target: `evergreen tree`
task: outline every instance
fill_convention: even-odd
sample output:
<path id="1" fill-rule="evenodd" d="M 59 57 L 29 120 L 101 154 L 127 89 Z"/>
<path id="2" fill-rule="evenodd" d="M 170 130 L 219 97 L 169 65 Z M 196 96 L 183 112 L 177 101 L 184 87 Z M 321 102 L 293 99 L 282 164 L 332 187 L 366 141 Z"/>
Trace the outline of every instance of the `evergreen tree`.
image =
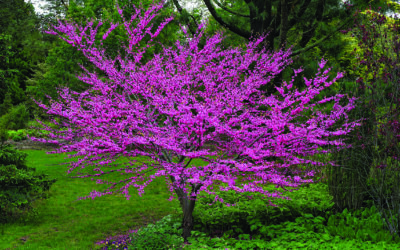
<path id="1" fill-rule="evenodd" d="M 0 117 L 4 115 L 10 111 L 12 107 L 13 107 L 11 98 L 11 94 L 8 92 L 7 94 L 6 92 L 5 98 L 3 104 L 0 105 Z"/>

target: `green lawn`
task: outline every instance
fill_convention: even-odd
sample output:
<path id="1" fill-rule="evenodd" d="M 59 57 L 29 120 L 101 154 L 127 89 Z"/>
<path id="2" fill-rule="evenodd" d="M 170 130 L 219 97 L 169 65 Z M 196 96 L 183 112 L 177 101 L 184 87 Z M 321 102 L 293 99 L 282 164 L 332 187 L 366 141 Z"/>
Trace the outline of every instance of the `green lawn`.
<path id="1" fill-rule="evenodd" d="M 24 150 L 28 154 L 27 165 L 34 167 L 40 172 L 44 172 L 50 176 L 58 179 L 51 188 L 49 199 L 41 201 L 35 204 L 39 212 L 39 218 L 25 225 L 21 224 L 5 225 L 4 233 L 0 238 L 0 249 L 4 249 L 16 247 L 23 249 L 94 249 L 94 242 L 104 239 L 106 235 L 111 235 L 144 225 L 159 219 L 170 213 L 174 213 L 178 203 L 168 201 L 169 193 L 166 192 L 167 188 L 164 178 L 158 178 L 149 185 L 142 198 L 134 188 L 130 187 L 131 199 L 127 201 L 124 196 L 114 196 L 108 195 L 92 199 L 77 201 L 78 197 L 86 196 L 93 190 L 101 191 L 109 186 L 104 184 L 100 185 L 87 178 L 71 178 L 67 175 L 68 165 L 56 165 L 72 159 L 64 160 L 65 155 L 46 154 L 45 151 L 33 150 Z M 117 173 L 108 174 L 107 180 L 120 180 L 122 176 Z M 85 169 L 76 169 L 70 176 L 77 172 L 86 173 L 91 173 Z M 118 159 L 117 163 L 124 163 L 123 159 Z M 117 166 L 110 169 L 118 169 Z"/>

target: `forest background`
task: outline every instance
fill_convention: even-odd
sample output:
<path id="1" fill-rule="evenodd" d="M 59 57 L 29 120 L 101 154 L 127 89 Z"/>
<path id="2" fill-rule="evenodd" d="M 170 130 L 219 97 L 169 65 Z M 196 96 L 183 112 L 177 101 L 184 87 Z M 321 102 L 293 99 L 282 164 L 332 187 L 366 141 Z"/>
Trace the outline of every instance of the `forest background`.
<path id="1" fill-rule="evenodd" d="M 331 96 L 340 91 L 346 93 L 358 78 L 365 74 L 365 66 L 354 70 L 357 61 L 356 56 L 363 54 L 363 49 L 358 46 L 357 38 L 339 31 L 352 27 L 352 15 L 355 9 L 365 10 L 369 5 L 374 9 L 381 7 L 381 13 L 399 13 L 399 4 L 391 1 L 352 1 L 352 10 L 346 9 L 346 4 L 338 0 L 298 0 L 286 1 L 287 19 L 282 18 L 279 1 L 271 1 L 270 14 L 262 5 L 263 1 L 235 0 L 213 0 L 195 1 L 167 0 L 161 14 L 155 18 L 155 27 L 173 13 L 177 17 L 157 36 L 157 42 L 172 47 L 175 40 L 184 40 L 179 25 L 187 26 L 192 33 L 197 25 L 204 19 L 209 19 L 206 34 L 210 36 L 222 30 L 226 36 L 223 46 L 244 47 L 250 35 L 267 29 L 261 25 L 270 21 L 274 29 L 270 36 L 268 48 L 276 51 L 283 47 L 288 48 L 293 45 L 294 63 L 275 79 L 275 85 L 291 78 L 293 72 L 292 68 L 304 67 L 303 76 L 309 78 L 317 72 L 317 63 L 322 57 L 328 60 L 328 67 L 332 68 L 331 74 L 335 76 L 338 71 L 346 71 L 345 78 L 325 91 L 319 96 Z M 82 53 L 63 41 L 43 32 L 52 24 L 56 23 L 58 19 L 66 19 L 85 24 L 88 19 L 103 19 L 118 18 L 114 0 L 53 0 L 39 1 L 45 4 L 40 14 L 36 12 L 32 3 L 21 0 L 0 0 L 0 124 L 7 129 L 22 129 L 26 126 L 25 122 L 13 121 L 13 119 L 25 121 L 32 120 L 36 117 L 45 120 L 49 119 L 32 100 L 32 97 L 48 105 L 48 100 L 45 95 L 50 95 L 54 100 L 58 100 L 57 88 L 66 86 L 79 93 L 90 87 L 79 81 L 76 76 L 81 70 L 79 63 L 90 69 L 94 70 Z M 123 52 L 121 44 L 128 40 L 123 30 L 116 29 L 106 41 L 105 45 L 109 54 L 113 56 Z M 132 4 L 142 4 L 147 8 L 153 1 L 121 0 L 119 5 L 127 7 L 124 12 L 129 17 L 133 11 Z M 163 51 L 159 44 L 149 48 L 144 56 L 143 63 L 147 62 L 154 54 Z M 299 90 L 305 87 L 301 76 L 294 83 Z M 276 92 L 272 85 L 267 89 L 271 94 Z M 187 10 L 184 6 L 192 6 L 192 10 Z M 297 15 L 304 12 L 300 19 Z M 286 20 L 282 25 L 279 20 Z M 271 38 L 275 40 L 271 46 Z M 379 51 L 379 46 L 373 49 Z"/>

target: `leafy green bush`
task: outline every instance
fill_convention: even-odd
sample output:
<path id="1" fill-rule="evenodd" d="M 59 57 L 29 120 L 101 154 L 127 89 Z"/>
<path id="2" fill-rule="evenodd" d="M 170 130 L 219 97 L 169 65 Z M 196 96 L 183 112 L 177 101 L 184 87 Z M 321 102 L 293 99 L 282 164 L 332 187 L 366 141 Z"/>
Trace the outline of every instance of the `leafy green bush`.
<path id="1" fill-rule="evenodd" d="M 384 241 L 389 242 L 396 239 L 384 228 L 384 222 L 378 212 L 375 206 L 370 207 L 363 210 L 356 210 L 353 214 L 346 209 L 341 213 L 330 216 L 327 225 L 327 229 L 333 237 L 337 235 L 348 239 L 359 239 L 365 241 L 370 241 L 373 243 Z"/>
<path id="2" fill-rule="evenodd" d="M 100 249 L 177 249 L 176 247 L 183 245 L 182 230 L 178 228 L 181 226 L 180 219 L 175 218 L 171 215 L 167 215 L 159 221 L 154 225 L 150 224 L 140 229 L 135 233 L 130 233 L 128 238 L 120 240 L 115 240 L 111 241 L 107 240 L 105 246 Z"/>
<path id="3" fill-rule="evenodd" d="M 11 139 L 13 139 L 13 141 L 17 142 L 22 140 L 24 139 L 20 136 L 15 136 Z"/>
<path id="4" fill-rule="evenodd" d="M 128 249 L 172 249 L 175 247 L 181 246 L 183 243 L 183 239 L 180 235 L 182 234 L 182 229 L 177 229 L 180 227 L 180 223 L 172 220 L 170 215 L 165 217 L 159 221 L 154 225 L 150 224 L 143 228 L 139 229 L 137 233 L 130 234 L 131 240 L 131 244 L 128 245 Z"/>
<path id="5" fill-rule="evenodd" d="M 400 241 L 399 237 L 392 237 L 389 231 L 385 230 L 383 226 L 383 221 L 380 216 L 375 207 L 370 208 L 365 208 L 352 214 L 345 210 L 341 213 L 330 215 L 328 220 L 322 216 L 315 216 L 312 214 L 304 214 L 293 221 L 289 220 L 283 221 L 279 223 L 263 223 L 256 221 L 252 228 L 254 233 L 242 233 L 234 237 L 229 228 L 221 229 L 219 235 L 210 235 L 204 232 L 200 229 L 192 231 L 192 237 L 188 238 L 190 245 L 189 249 L 202 249 L 206 248 L 213 249 L 318 249 L 331 249 L 335 246 L 339 249 L 359 249 L 365 249 L 366 245 L 371 245 L 369 249 L 384 249 L 384 246 L 389 247 L 385 249 L 396 249 Z M 221 217 L 216 215 L 213 217 L 218 219 Z M 232 217 L 227 217 L 227 219 L 232 219 Z"/>
<path id="6" fill-rule="evenodd" d="M 47 179 L 47 174 L 34 174 L 35 168 L 25 166 L 27 154 L 16 150 L 10 145 L 2 145 L 0 148 L 0 216 L 1 220 L 0 223 L 5 223 L 19 218 L 29 210 L 33 213 L 35 212 L 31 206 L 33 201 L 40 198 L 48 198 L 46 193 L 57 179 Z"/>
<path id="7" fill-rule="evenodd" d="M 12 104 L 11 96 L 10 92 L 7 92 L 6 96 L 5 94 L 5 98 L 2 105 L 1 103 L 0 106 L 0 116 L 2 116 L 8 113 L 10 109 L 11 109 L 13 105 Z"/>
<path id="8" fill-rule="evenodd" d="M 8 139 L 13 139 L 11 140 L 18 141 L 25 140 L 27 138 L 26 133 L 27 135 L 27 131 L 23 129 L 20 129 L 16 131 L 14 130 L 9 130 L 8 133 Z"/>
<path id="9" fill-rule="evenodd" d="M 25 137 L 27 134 L 32 137 L 43 138 L 47 138 L 47 136 L 50 132 L 45 130 L 41 130 L 43 129 L 43 127 L 40 123 L 35 120 L 34 120 L 27 122 L 27 129 L 23 130 L 25 131 Z M 56 125 L 55 125 L 48 121 L 42 121 L 43 123 L 51 128 L 59 130 L 64 131 L 68 130 L 68 128 L 64 128 L 58 129 L 60 128 Z M 59 122 L 59 119 L 57 119 L 55 120 Z"/>
<path id="10" fill-rule="evenodd" d="M 200 197 L 196 203 L 196 208 L 193 214 L 195 222 L 193 230 L 203 231 L 209 234 L 217 234 L 218 231 L 223 231 L 225 235 L 236 237 L 241 234 L 258 234 L 265 225 L 275 224 L 279 224 L 285 221 L 294 221 L 305 214 L 311 214 L 316 217 L 320 216 L 324 217 L 333 211 L 332 197 L 329 195 L 326 184 L 319 183 L 303 187 L 293 191 L 284 193 L 283 196 L 289 196 L 292 200 L 271 198 L 271 201 L 277 205 L 277 207 L 269 206 L 268 201 L 261 198 L 266 197 L 262 194 L 247 192 L 238 194 L 234 191 L 215 191 L 215 193 L 225 201 L 236 206 L 227 206 L 217 201 L 211 206 L 207 204 L 212 204 L 216 195 L 209 195 L 205 192 L 205 197 Z M 272 185 L 264 188 L 264 189 L 272 192 L 276 188 Z M 280 187 L 277 191 L 284 192 Z M 202 191 L 199 196 L 203 196 Z"/>
<path id="11" fill-rule="evenodd" d="M 226 206 L 221 203 L 215 203 L 209 207 L 215 196 L 203 197 L 196 203 L 197 208 L 194 212 L 195 225 L 192 232 L 192 236 L 188 239 L 191 244 L 189 249 L 213 248 L 244 249 L 294 249 L 306 247 L 310 249 L 320 249 L 322 244 L 329 248 L 341 240 L 348 239 L 355 242 L 345 242 L 346 246 L 362 245 L 368 242 L 375 244 L 385 243 L 398 244 L 400 239 L 392 237 L 390 233 L 383 226 L 383 222 L 375 208 L 363 208 L 352 215 L 345 210 L 342 214 L 333 209 L 332 196 L 329 194 L 327 184 L 317 183 L 283 194 L 293 199 L 289 200 L 277 199 L 273 200 L 277 207 L 266 206 L 267 202 L 259 198 L 260 194 L 252 193 L 235 194 L 235 191 L 215 192 L 228 203 L 236 203 L 235 206 Z M 264 189 L 272 192 L 273 186 L 269 186 Z"/>
<path id="12" fill-rule="evenodd" d="M 42 131 L 32 129 L 28 129 L 27 132 L 27 134 L 30 134 L 28 135 L 32 137 L 41 138 L 45 137 L 50 133 L 49 131 L 41 130 Z"/>
<path id="13" fill-rule="evenodd" d="M 24 104 L 21 104 L 14 107 L 6 114 L 4 115 L 0 118 L 0 127 L 7 128 L 5 129 L 15 130 L 22 129 L 26 128 L 27 121 L 29 120 L 29 114 Z"/>
<path id="14" fill-rule="evenodd" d="M 8 133 L 6 129 L 0 127 L 0 145 L 3 145 L 6 140 L 7 142 L 8 137 Z"/>

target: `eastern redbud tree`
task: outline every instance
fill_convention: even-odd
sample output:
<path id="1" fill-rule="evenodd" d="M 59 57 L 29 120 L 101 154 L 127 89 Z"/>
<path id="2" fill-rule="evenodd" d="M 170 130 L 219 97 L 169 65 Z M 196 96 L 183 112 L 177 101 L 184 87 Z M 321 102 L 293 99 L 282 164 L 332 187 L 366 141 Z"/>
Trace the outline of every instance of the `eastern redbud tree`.
<path id="1" fill-rule="evenodd" d="M 102 172 L 101 167 L 112 162 L 119 156 L 133 157 L 140 156 L 148 157 L 155 163 L 136 166 L 132 163 L 117 171 L 124 171 L 128 178 L 112 185 L 103 192 L 93 191 L 90 195 L 78 199 L 93 198 L 119 192 L 114 190 L 117 184 L 124 184 L 119 190 L 129 199 L 128 186 L 136 187 L 140 196 L 144 193 L 144 189 L 155 177 L 165 176 L 171 192 L 170 200 L 174 199 L 173 192 L 177 195 L 183 212 L 183 237 L 186 244 L 191 234 L 196 197 L 201 190 L 213 195 L 213 182 L 218 181 L 227 184 L 219 187 L 221 191 L 234 190 L 238 192 L 259 192 L 268 197 L 285 198 L 279 192 L 269 193 L 263 189 L 262 184 L 272 183 L 279 187 L 297 187 L 304 183 L 312 182 L 313 171 L 307 171 L 301 175 L 294 170 L 288 175 L 291 167 L 302 163 L 325 164 L 300 158 L 329 151 L 316 151 L 320 145 L 335 145 L 350 148 L 342 140 L 334 141 L 324 140 L 323 137 L 345 135 L 361 123 L 349 123 L 346 112 L 354 108 L 354 97 L 345 108 L 338 104 L 342 94 L 320 100 L 318 105 L 333 100 L 335 104 L 329 115 L 313 109 L 316 104 L 308 105 L 312 98 L 344 75 L 340 72 L 332 81 L 328 81 L 329 70 L 322 71 L 327 61 L 322 60 L 315 78 L 311 80 L 304 78 L 307 88 L 302 92 L 290 92 L 294 78 L 277 89 L 283 98 L 263 95 L 260 86 L 267 84 L 291 62 L 290 56 L 291 50 L 272 53 L 257 49 L 257 45 L 265 39 L 266 35 L 250 41 L 245 50 L 234 48 L 223 50 L 218 46 L 222 39 L 222 33 L 207 39 L 202 50 L 197 46 L 203 33 L 203 23 L 192 39 L 187 35 L 186 30 L 182 28 L 188 39 L 187 43 L 176 41 L 176 47 L 163 48 L 163 53 L 154 55 L 153 59 L 142 66 L 140 60 L 146 48 L 139 51 L 136 47 L 147 33 L 153 39 L 172 18 L 167 18 L 153 34 L 148 24 L 163 4 L 151 6 L 142 17 L 141 10 L 135 7 L 136 13 L 128 20 L 122 19 L 130 40 L 124 57 L 108 58 L 101 44 L 95 47 L 96 31 L 103 22 L 91 20 L 85 27 L 61 21 L 47 32 L 58 36 L 79 50 L 102 72 L 103 76 L 89 72 L 81 65 L 84 72 L 77 78 L 93 87 L 80 94 L 65 88 L 59 90 L 63 103 L 51 101 L 49 107 L 34 101 L 50 115 L 58 116 L 61 121 L 51 120 L 63 130 L 53 129 L 41 123 L 49 133 L 49 137 L 65 139 L 67 143 L 59 143 L 60 147 L 48 154 L 78 151 L 73 157 L 80 157 L 79 161 L 71 163 L 69 173 L 79 166 L 83 168 L 93 165 L 95 160 L 101 160 L 93 170 L 100 173 L 78 177 L 100 176 L 111 172 Z M 311 117 L 306 123 L 298 124 L 289 122 L 300 116 L 304 109 L 313 110 Z M 343 115 L 347 121 L 337 131 L 328 131 Z M 206 166 L 194 166 L 190 164 L 195 157 L 209 162 Z M 236 182 L 237 177 L 248 174 L 249 184 L 240 184 Z M 109 30 L 100 39 L 104 39 L 120 24 L 111 22 Z M 206 148 L 206 143 L 214 143 L 221 154 Z M 283 160 L 283 164 L 267 161 L 266 157 L 277 157 Z M 32 137 L 32 140 L 58 144 L 57 140 L 49 140 Z M 156 170 L 155 174 L 146 177 L 146 170 Z M 266 111 L 259 110 L 260 104 L 270 108 Z M 298 69 L 293 71 L 296 77 L 303 69 Z M 251 63 L 255 64 L 253 71 L 248 69 Z M 134 27 L 133 22 L 139 18 L 138 24 Z M 123 17 L 122 10 L 118 7 L 119 14 Z M 224 201 L 216 195 L 215 200 Z M 223 135 L 229 140 L 221 140 Z M 206 156 L 216 156 L 215 160 Z M 107 183 L 101 179 L 97 183 Z M 285 86 L 289 93 L 285 94 Z"/>

